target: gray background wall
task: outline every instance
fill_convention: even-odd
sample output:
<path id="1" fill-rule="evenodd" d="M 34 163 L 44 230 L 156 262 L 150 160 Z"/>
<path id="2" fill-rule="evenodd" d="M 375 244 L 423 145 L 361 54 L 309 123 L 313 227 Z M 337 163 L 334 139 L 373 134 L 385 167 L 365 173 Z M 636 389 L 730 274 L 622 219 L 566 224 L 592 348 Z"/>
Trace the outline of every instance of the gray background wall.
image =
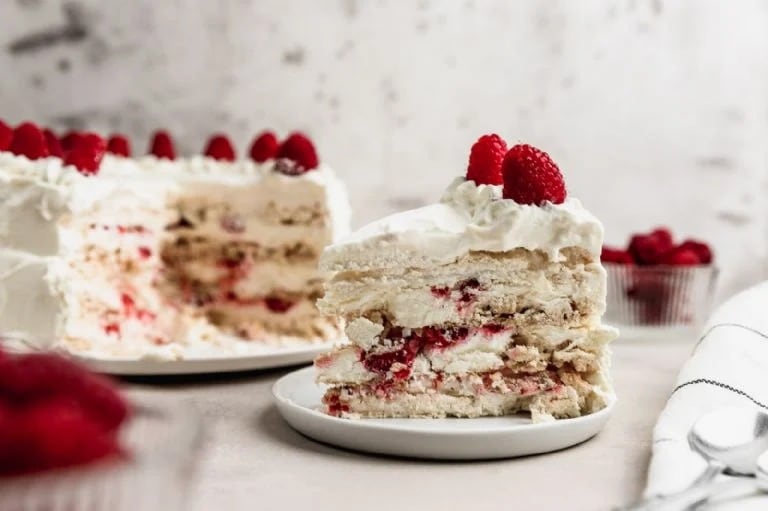
<path id="1" fill-rule="evenodd" d="M 270 126 L 282 133 L 301 128 L 314 135 L 322 158 L 334 166 L 350 186 L 357 225 L 390 212 L 435 200 L 453 176 L 463 171 L 470 144 L 483 132 L 497 131 L 511 141 L 525 140 L 550 152 L 564 171 L 571 192 L 603 219 L 610 242 L 622 242 L 629 232 L 660 224 L 714 241 L 724 269 L 723 294 L 762 278 L 768 235 L 766 216 L 768 116 L 768 3 L 761 0 L 580 0 L 343 0 L 95 1 L 1 0 L 0 11 L 0 117 L 15 122 L 30 118 L 59 128 L 77 127 L 128 132 L 143 149 L 149 132 L 161 126 L 172 130 L 186 152 L 199 151 L 210 131 L 226 131 L 243 149 L 254 132 Z"/>

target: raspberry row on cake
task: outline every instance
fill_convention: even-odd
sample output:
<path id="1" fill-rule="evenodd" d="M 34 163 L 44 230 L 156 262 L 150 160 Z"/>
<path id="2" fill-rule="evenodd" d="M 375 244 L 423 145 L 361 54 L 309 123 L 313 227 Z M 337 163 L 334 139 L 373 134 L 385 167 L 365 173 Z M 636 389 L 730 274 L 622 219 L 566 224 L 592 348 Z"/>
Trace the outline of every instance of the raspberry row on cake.
<path id="1" fill-rule="evenodd" d="M 349 343 L 315 359 L 319 381 L 329 386 L 324 398 L 328 414 L 342 416 L 387 417 L 470 417 L 530 412 L 535 421 L 579 416 L 604 408 L 613 396 L 608 374 L 609 356 L 607 345 L 617 333 L 600 322 L 605 308 L 605 273 L 600 263 L 603 227 L 576 199 L 567 198 L 561 172 L 545 153 L 525 144 L 506 150 L 506 144 L 496 135 L 482 137 L 473 147 L 466 177 L 459 178 L 450 186 L 439 203 L 388 217 L 369 225 L 326 250 L 321 259 L 321 268 L 335 273 L 318 305 L 323 313 L 345 317 Z"/>
<path id="2" fill-rule="evenodd" d="M 338 319 L 322 316 L 314 305 L 325 277 L 316 264 L 323 248 L 346 232 L 350 218 L 345 188 L 328 166 L 320 163 L 310 139 L 297 132 L 281 142 L 269 131 L 255 138 L 247 158 L 237 160 L 234 147 L 223 134 L 211 137 L 203 155 L 177 159 L 172 137 L 162 131 L 153 136 L 148 157 L 132 158 L 127 138 L 115 135 L 107 141 L 94 134 L 69 134 L 60 138 L 27 122 L 13 129 L 6 145 L 0 128 L 0 209 L 5 227 L 0 230 L 0 291 L 10 298 L 0 309 L 0 330 L 31 339 L 54 340 L 69 351 L 100 356 L 182 358 L 199 354 L 213 355 L 239 348 L 229 341 L 282 342 L 289 339 L 316 341 L 338 338 L 341 327 Z"/>

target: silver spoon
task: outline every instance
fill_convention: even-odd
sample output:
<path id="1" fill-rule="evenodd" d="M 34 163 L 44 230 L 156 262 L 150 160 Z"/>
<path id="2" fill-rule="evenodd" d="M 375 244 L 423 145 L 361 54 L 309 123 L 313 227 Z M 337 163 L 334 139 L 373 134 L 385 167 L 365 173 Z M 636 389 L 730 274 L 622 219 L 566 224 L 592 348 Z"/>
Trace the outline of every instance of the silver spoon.
<path id="1" fill-rule="evenodd" d="M 703 416 L 695 422 L 688 435 L 688 441 L 691 448 L 707 460 L 709 466 L 697 480 L 709 481 L 722 472 L 734 475 L 755 475 L 757 468 L 757 458 L 768 449 L 768 414 L 756 408 L 724 407 L 713 411 Z"/>
<path id="2" fill-rule="evenodd" d="M 722 473 L 745 476 L 755 475 L 758 469 L 757 462 L 759 457 L 768 450 L 768 414 L 755 408 L 723 407 L 708 413 L 698 419 L 694 424 L 688 435 L 688 442 L 692 449 L 706 459 L 708 464 L 704 472 L 686 489 L 678 493 L 648 498 L 626 509 L 631 510 L 638 510 L 688 509 L 712 496 L 717 492 L 746 488 L 755 489 L 755 480 L 743 481 L 729 481 L 719 484 L 710 484 L 716 476 Z M 768 456 L 764 461 L 766 480 L 768 482 Z"/>

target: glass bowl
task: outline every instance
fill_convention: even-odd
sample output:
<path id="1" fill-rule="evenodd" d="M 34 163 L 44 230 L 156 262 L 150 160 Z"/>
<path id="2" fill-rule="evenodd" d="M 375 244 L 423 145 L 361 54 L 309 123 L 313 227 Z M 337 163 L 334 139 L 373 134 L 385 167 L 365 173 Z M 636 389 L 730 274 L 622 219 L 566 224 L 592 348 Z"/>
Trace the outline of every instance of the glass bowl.
<path id="1" fill-rule="evenodd" d="M 719 269 L 712 265 L 690 266 L 639 266 L 604 263 L 607 274 L 607 307 L 605 317 L 607 322 L 620 328 L 625 327 L 671 328 L 682 327 L 696 329 L 706 320 L 711 307 Z"/>
<path id="2" fill-rule="evenodd" d="M 176 405 L 171 406 L 134 401 L 134 414 L 121 431 L 121 444 L 128 454 L 127 459 L 104 461 L 78 467 L 43 472 L 24 476 L 0 478 L 0 511 L 180 511 L 186 509 L 189 486 L 193 478 L 196 460 L 202 441 L 202 430 L 199 418 L 189 409 Z"/>

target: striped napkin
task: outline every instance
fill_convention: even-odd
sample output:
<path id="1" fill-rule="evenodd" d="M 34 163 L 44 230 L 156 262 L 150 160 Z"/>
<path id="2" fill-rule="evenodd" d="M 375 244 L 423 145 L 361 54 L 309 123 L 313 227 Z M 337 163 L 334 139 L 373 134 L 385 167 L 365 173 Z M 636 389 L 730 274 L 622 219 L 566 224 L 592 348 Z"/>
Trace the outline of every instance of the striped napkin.
<path id="1" fill-rule="evenodd" d="M 658 420 L 653 435 L 653 448 L 645 496 L 672 493 L 686 487 L 705 469 L 706 462 L 688 447 L 687 435 L 693 423 L 701 416 L 709 411 L 724 406 L 757 406 L 768 410 L 768 281 L 733 297 L 718 309 L 705 326 L 690 358 L 680 372 L 676 386 Z M 717 509 L 768 509 L 768 496 L 720 505 Z"/>

